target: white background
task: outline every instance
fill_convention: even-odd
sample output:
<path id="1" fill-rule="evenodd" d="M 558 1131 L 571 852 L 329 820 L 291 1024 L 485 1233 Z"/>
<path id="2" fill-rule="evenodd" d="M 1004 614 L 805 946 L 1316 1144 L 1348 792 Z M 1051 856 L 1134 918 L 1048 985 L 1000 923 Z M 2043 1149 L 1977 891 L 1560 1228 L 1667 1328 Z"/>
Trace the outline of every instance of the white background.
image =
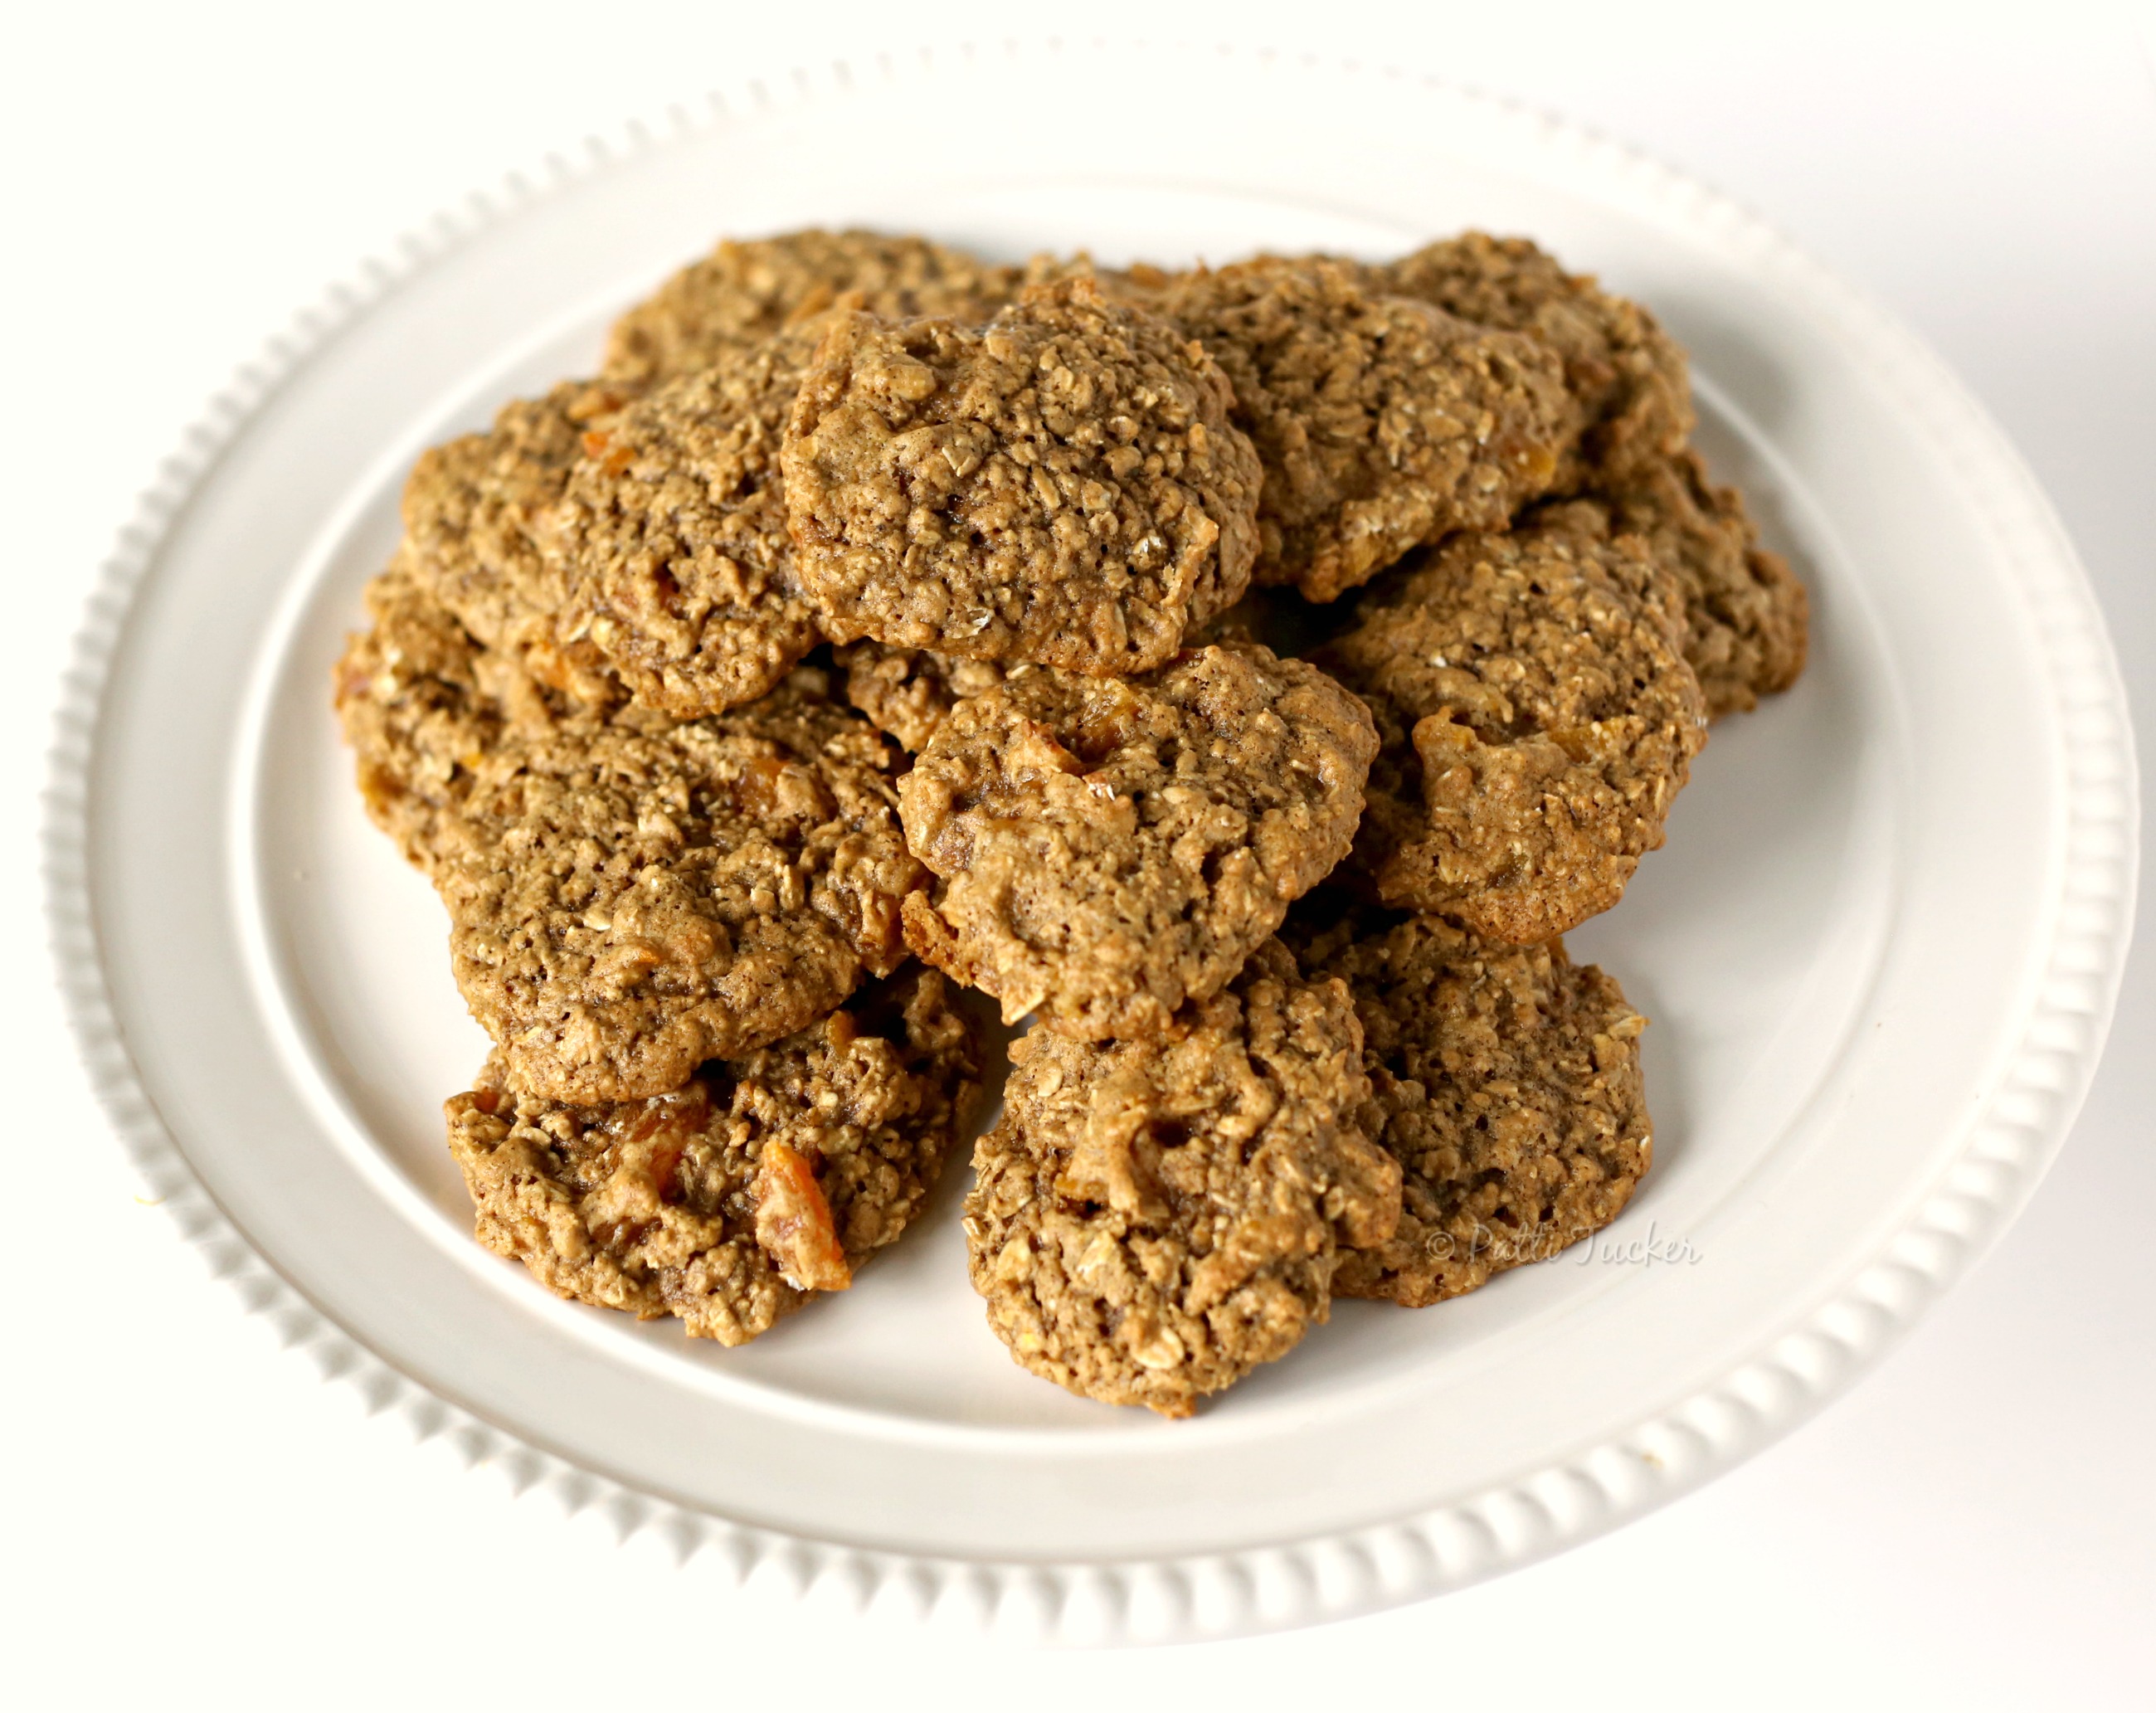
<path id="1" fill-rule="evenodd" d="M 2004 1244 L 1881 1368 L 1817 1421 L 1710 1488 L 1582 1551 L 1437 1604 L 1283 1638 L 1145 1654 L 1001 1661 L 726 1592 L 720 1577 L 462 1470 L 279 1351 L 134 1182 L 75 1069 L 38 941 L 34 805 L 59 669 L 82 597 L 133 497 L 216 387 L 329 280 L 506 170 L 753 69 L 1034 28 L 1239 40 L 1434 69 L 1567 113 L 1735 193 L 1907 320 L 1955 365 L 2020 445 L 2058 503 L 2105 603 L 2136 701 L 2142 753 L 2156 756 L 2156 64 L 2148 17 L 2079 5 L 1685 10 L 1665 6 L 1090 5 L 1074 16 L 968 4 L 798 6 L 374 1 L 344 9 L 228 4 L 23 9 L 0 35 L 6 223 L 0 227 L 0 474 L 10 672 L 0 675 L 1 882 L 18 926 L 0 1008 L 9 1110 L 0 1434 L 0 1652 L 14 1705 L 427 1706 L 488 1701 L 683 1705 L 915 1700 L 1048 1707 L 1139 1695 L 1267 1705 L 1365 1700 L 1513 1706 L 2156 1706 L 2156 911 L 2147 910 L 2108 1057 L 2062 1160 Z"/>

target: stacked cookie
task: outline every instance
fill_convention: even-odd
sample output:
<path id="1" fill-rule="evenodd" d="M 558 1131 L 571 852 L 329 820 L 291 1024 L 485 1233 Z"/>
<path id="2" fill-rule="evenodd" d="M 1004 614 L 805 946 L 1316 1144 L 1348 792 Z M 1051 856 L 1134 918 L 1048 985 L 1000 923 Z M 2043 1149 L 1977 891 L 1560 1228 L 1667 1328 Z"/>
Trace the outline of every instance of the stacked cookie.
<path id="1" fill-rule="evenodd" d="M 978 1143 L 965 1230 L 990 1324 L 1023 1365 L 1079 1392 L 1176 1414 L 1291 1347 L 1342 1294 L 1429 1304 L 1589 1233 L 1620 1212 L 1650 1156 L 1633 1013 L 1607 977 L 1568 962 L 1558 935 L 1614 901 L 1662 826 L 1711 719 L 1789 685 L 1803 664 L 1804 592 L 1695 457 L 1683 356 L 1647 315 L 1519 240 L 1450 239 L 1392 264 L 1271 258 L 1183 274 L 1050 260 L 999 268 L 918 239 L 808 233 L 718 249 L 616 325 L 603 368 L 422 458 L 405 494 L 406 535 L 337 673 L 337 700 L 369 810 L 444 898 L 456 981 L 496 1049 L 449 1121 L 484 1240 L 560 1292 L 738 1343 L 852 1273 L 918 1213 L 979 1086 L 982 1054 L 959 983 L 1036 1025 L 1014 1044 L 1002 1119 Z"/>

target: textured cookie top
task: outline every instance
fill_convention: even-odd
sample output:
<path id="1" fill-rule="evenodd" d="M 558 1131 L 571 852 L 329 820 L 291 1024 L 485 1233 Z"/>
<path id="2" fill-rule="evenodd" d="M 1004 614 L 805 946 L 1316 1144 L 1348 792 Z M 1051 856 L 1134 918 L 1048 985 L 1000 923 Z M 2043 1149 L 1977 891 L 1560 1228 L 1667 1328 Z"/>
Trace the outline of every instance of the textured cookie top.
<path id="1" fill-rule="evenodd" d="M 1604 476 L 1591 498 L 1565 505 L 1566 526 L 1598 536 L 1635 535 L 1656 563 L 1673 574 L 1683 594 L 1686 628 L 1686 654 L 1702 685 L 1711 718 L 1753 708 L 1760 696 L 1787 690 L 1802 673 L 1808 647 L 1809 603 L 1804 587 L 1782 557 L 1759 546 L 1757 531 L 1736 490 L 1712 485 L 1699 455 L 1689 450 L 1676 457 L 1639 465 L 1624 477 Z"/>
<path id="2" fill-rule="evenodd" d="M 1305 982 L 1278 941 L 1261 946 L 1232 986 L 1144 1039 L 1086 1044 L 1038 1028 L 1015 1043 L 1002 1120 L 975 1147 L 976 1183 L 965 1204 L 969 1269 L 993 1329 L 1023 1367 L 1081 1395 L 1180 1416 L 1257 1365 L 1281 1357 L 1326 1316 L 1340 1244 L 1383 1243 L 1399 1218 L 1399 1167 L 1357 1128 L 1354 1115 L 1368 1100 L 1360 1028 L 1341 984 Z"/>
<path id="3" fill-rule="evenodd" d="M 1364 1033 L 1364 1062 L 1373 1090 L 1363 1127 L 1403 1167 L 1403 1215 L 1389 1240 L 1345 1254 L 1333 1282 L 1335 1295 L 1385 1298 L 1414 1307 L 1472 1290 L 1502 1269 L 1547 1258 L 1607 1225 L 1622 1210 L 1651 1161 L 1651 1130 L 1642 1087 L 1638 1037 L 1645 1026 L 1614 982 L 1595 967 L 1573 965 L 1559 941 L 1514 949 L 1486 943 L 1427 915 L 1399 920 L 1353 910 L 1320 927 L 1291 922 L 1287 936 L 1309 977 L 1346 980 Z"/>
<path id="4" fill-rule="evenodd" d="M 1087 1039 L 1162 1029 L 1181 1005 L 1216 993 L 1284 918 L 1288 904 L 1335 865 L 1353 841 L 1376 736 L 1364 708 L 1316 668 L 1247 644 L 1204 648 L 1135 681 L 1102 680 L 1042 669 L 1024 673 L 959 704 L 936 731 L 899 788 L 909 846 L 938 877 L 932 891 L 908 899 L 905 931 L 920 956 L 999 998 L 1007 1020 L 1037 1008 L 1052 1028 Z"/>
<path id="5" fill-rule="evenodd" d="M 490 432 L 459 437 L 421 454 L 402 495 L 406 553 L 414 577 L 485 648 L 516 653 L 539 680 L 587 701 L 603 704 L 619 696 L 603 662 L 589 648 L 562 648 L 555 637 L 555 623 L 565 595 L 559 562 L 545 551 L 555 511 L 589 433 L 600 430 L 634 396 L 631 390 L 608 382 L 567 381 L 538 399 L 515 401 L 501 408 Z"/>
<path id="6" fill-rule="evenodd" d="M 880 730 L 911 752 L 921 751 L 959 701 L 983 692 L 1003 681 L 1008 670 L 1001 663 L 963 659 L 932 651 L 896 649 L 865 639 L 840 647 L 834 653 L 846 673 L 845 689 L 849 701 Z"/>
<path id="7" fill-rule="evenodd" d="M 1460 527 L 1504 528 L 1520 505 L 1548 490 L 1576 415 L 1557 352 L 1532 336 L 1467 324 L 1420 300 L 1364 290 L 1363 269 L 1321 259 L 1270 258 L 1178 277 L 1160 292 L 1162 311 L 1201 342 L 1227 373 L 1235 392 L 1235 420 L 1250 434 L 1264 467 L 1256 581 L 1294 583 L 1312 599 L 1327 601 L 1364 582 L 1421 542 Z"/>
<path id="8" fill-rule="evenodd" d="M 1031 288 L 983 330 L 932 319 L 892 326 L 859 314 L 839 319 L 817 351 L 789 427 L 781 460 L 801 580 L 834 642 L 861 638 L 977 659 L 1035 661 L 1101 675 L 1138 673 L 1165 661 L 1190 628 L 1242 594 L 1255 553 L 1260 466 L 1247 439 L 1229 422 L 1229 382 L 1204 351 L 1155 315 L 1109 302 L 1089 278 Z"/>
<path id="9" fill-rule="evenodd" d="M 920 752 L 959 701 L 983 693 L 1013 673 L 1036 669 L 1025 665 L 968 659 L 931 650 L 902 649 L 865 639 L 835 649 L 836 657 L 845 670 L 846 697 L 877 726 L 911 753 Z M 1185 636 L 1187 649 L 1230 642 L 1262 644 L 1282 657 L 1296 654 L 1340 628 L 1340 609 L 1313 607 L 1286 587 L 1252 587 L 1240 600 Z"/>
<path id="10" fill-rule="evenodd" d="M 740 1345 L 819 1291 L 848 1288 L 855 1268 L 898 1237 L 920 1211 L 956 1140 L 981 1073 L 978 1034 L 937 972 L 915 968 L 858 992 L 846 1008 L 767 1047 L 703 1065 L 681 1090 L 644 1100 L 576 1107 L 514 1090 L 496 1055 L 474 1090 L 446 1103 L 449 1143 L 475 1203 L 476 1236 L 493 1251 L 518 1259 L 557 1295 L 649 1317 L 677 1316 L 690 1335 Z"/>
<path id="11" fill-rule="evenodd" d="M 778 445 L 818 333 L 815 322 L 720 352 L 708 367 L 674 378 L 582 437 L 582 452 L 567 478 L 548 544 L 560 559 L 563 639 L 593 644 L 639 700 L 680 720 L 722 711 L 766 693 L 818 639 L 813 613 L 795 582 L 778 469 Z"/>
<path id="12" fill-rule="evenodd" d="M 1615 903 L 1644 852 L 1661 844 L 1666 816 L 1706 735 L 1704 700 L 1681 649 L 1681 597 L 1627 537 L 1612 545 L 1569 531 L 1560 521 L 1502 535 L 1463 531 L 1378 592 L 1356 624 L 1314 657 L 1369 705 L 1383 741 L 1350 872 L 1388 904 L 1441 912 L 1486 937 L 1520 944 L 1545 940 Z"/>
<path id="13" fill-rule="evenodd" d="M 413 573 L 408 546 L 365 591 L 372 627 L 352 637 L 334 674 L 335 704 L 346 741 L 355 751 L 357 782 L 368 814 L 416 866 L 429 873 L 459 843 L 459 813 L 482 762 L 511 731 L 542 734 L 566 721 L 591 718 L 531 680 L 515 655 L 485 651 Z"/>
<path id="14" fill-rule="evenodd" d="M 817 674 L 803 671 L 767 698 L 727 714 L 646 732 L 612 726 L 510 740 L 483 763 L 464 808 L 468 848 L 435 876 L 452 917 L 452 967 L 470 1010 L 501 1048 L 514 1085 L 550 1099 L 585 1102 L 640 1098 L 678 1089 L 702 1059 L 739 1054 L 788 1034 L 839 1004 L 866 972 L 886 974 L 901 962 L 900 901 L 922 876 L 905 848 L 894 805 L 895 751 L 857 716 L 829 701 Z"/>
<path id="15" fill-rule="evenodd" d="M 984 320 L 1014 295 L 1024 276 L 1019 269 L 986 264 L 961 252 L 916 237 L 896 237 L 857 230 L 836 233 L 812 229 L 743 242 L 728 241 L 670 278 L 649 300 L 625 313 L 611 329 L 603 372 L 608 378 L 644 384 L 707 367 L 742 346 L 758 343 L 781 329 L 845 302 L 889 319 L 937 315 L 968 323 Z"/>
<path id="16" fill-rule="evenodd" d="M 1373 273 L 1379 289 L 1427 301 L 1460 320 L 1532 335 L 1558 353 L 1578 413 L 1576 454 L 1563 461 L 1555 485 L 1563 492 L 1578 487 L 1588 468 L 1620 473 L 1681 452 L 1694 425 L 1686 360 L 1681 349 L 1639 304 L 1599 290 L 1592 276 L 1572 274 L 1527 238 L 1498 238 L 1472 232 L 1431 244 Z"/>

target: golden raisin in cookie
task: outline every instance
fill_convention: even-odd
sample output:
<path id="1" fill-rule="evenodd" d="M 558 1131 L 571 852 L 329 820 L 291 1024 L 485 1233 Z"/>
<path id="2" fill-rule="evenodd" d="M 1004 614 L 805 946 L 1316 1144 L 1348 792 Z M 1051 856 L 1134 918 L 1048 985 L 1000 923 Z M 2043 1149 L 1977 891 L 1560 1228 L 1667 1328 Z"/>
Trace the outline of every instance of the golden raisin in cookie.
<path id="1" fill-rule="evenodd" d="M 481 762 L 510 731 L 546 731 L 571 715 L 571 705 L 526 676 L 515 657 L 484 651 L 449 610 L 428 592 L 413 571 L 408 546 L 365 592 L 372 627 L 351 637 L 334 674 L 334 700 L 346 740 L 355 752 L 357 782 L 368 814 L 414 865 L 429 873 L 456 844 L 459 814 Z"/>
<path id="2" fill-rule="evenodd" d="M 1037 1028 L 1014 1044 L 1002 1119 L 975 1146 L 976 1182 L 965 1203 L 969 1269 L 993 1330 L 1022 1367 L 1081 1395 L 1180 1417 L 1257 1366 L 1283 1356 L 1328 1314 L 1332 1280 L 1343 1246 L 1384 1243 L 1399 1214 L 1399 1167 L 1362 1134 L 1353 1116 L 1368 1100 L 1360 1029 L 1342 984 L 1305 982 L 1277 941 L 1261 946 L 1230 987 L 1183 1013 L 1173 1027 L 1139 1039 L 1088 1045 Z"/>
<path id="3" fill-rule="evenodd" d="M 1568 531 L 1558 521 L 1501 535 L 1462 531 L 1373 596 L 1354 626 L 1312 657 L 1370 706 L 1382 740 L 1349 875 L 1388 904 L 1440 912 L 1486 937 L 1519 945 L 1548 939 L 1615 903 L 1644 853 L 1661 844 L 1666 817 L 1707 734 L 1701 688 L 1681 653 L 1681 597 L 1628 537 L 1609 544 Z"/>
<path id="4" fill-rule="evenodd" d="M 1650 556 L 1674 574 L 1684 596 L 1687 632 L 1686 654 L 1702 685 L 1711 718 L 1755 707 L 1760 696 L 1787 690 L 1801 674 L 1808 648 L 1809 604 L 1804 588 L 1784 560 L 1759 546 L 1757 531 L 1736 490 L 1712 485 L 1699 454 L 1688 450 L 1673 458 L 1639 466 L 1626 478 L 1604 478 L 1588 498 L 1564 506 L 1570 526 L 1602 536 L 1631 534 L 1643 541 Z"/>
<path id="5" fill-rule="evenodd" d="M 407 551 L 414 574 L 485 649 L 516 653 L 540 680 L 586 701 L 603 705 L 619 696 L 603 660 L 588 647 L 562 648 L 554 628 L 565 595 L 558 559 L 546 550 L 555 510 L 589 434 L 601 430 L 634 396 L 629 389 L 606 382 L 567 382 L 538 399 L 515 401 L 501 408 L 490 432 L 461 437 L 421 454 L 402 496 Z"/>
<path id="6" fill-rule="evenodd" d="M 856 1269 L 917 1217 L 951 1151 L 981 1077 L 978 1035 L 937 972 L 915 968 L 860 991 L 845 1008 L 771 1045 L 703 1065 L 680 1090 L 634 1102 L 576 1107 L 516 1090 L 495 1055 L 474 1090 L 446 1102 L 449 1143 L 475 1204 L 476 1235 L 489 1249 L 520 1261 L 557 1295 L 651 1318 L 675 1315 L 690 1335 L 741 1345 L 820 1291 L 848 1289 Z"/>
<path id="7" fill-rule="evenodd" d="M 818 640 L 813 613 L 796 586 L 778 464 L 778 444 L 817 336 L 813 324 L 719 354 L 711 366 L 668 382 L 583 437 L 583 453 L 568 477 L 550 543 L 561 559 L 564 608 L 559 634 L 571 644 L 589 639 L 639 700 L 679 720 L 720 712 L 767 692 Z"/>
<path id="8" fill-rule="evenodd" d="M 893 326 L 862 315 L 840 318 L 818 350 L 788 432 L 781 461 L 800 579 L 834 642 L 863 639 L 976 659 L 1033 661 L 1101 675 L 1141 673 L 1168 659 L 1188 629 L 1233 603 L 1247 586 L 1255 547 L 1260 466 L 1246 438 L 1229 422 L 1229 388 L 1217 364 L 1162 319 L 1107 301 L 1090 279 L 1034 287 L 979 331 L 934 319 Z"/>
<path id="9" fill-rule="evenodd" d="M 731 713 L 649 731 L 613 726 L 510 741 L 484 763 L 464 808 L 465 849 L 435 877 L 451 915 L 453 970 L 471 1012 L 501 1048 L 514 1085 L 546 1098 L 583 1103 L 644 1098 L 679 1088 L 701 1061 L 745 1052 L 790 1033 L 839 1003 L 866 973 L 886 974 L 901 961 L 901 900 L 923 877 L 905 847 L 895 808 L 896 751 L 856 715 L 832 704 L 805 669 L 770 696 Z"/>
<path id="10" fill-rule="evenodd" d="M 886 318 L 944 315 L 966 323 L 985 320 L 1019 290 L 1021 270 L 989 264 L 926 239 L 850 230 L 835 233 L 813 229 L 744 242 L 728 241 L 670 278 L 652 298 L 625 313 L 611 330 L 603 372 L 608 378 L 645 384 L 708 367 L 742 346 L 752 344 L 845 300 Z"/>
<path id="11" fill-rule="evenodd" d="M 1178 279 L 1162 293 L 1163 310 L 1219 362 L 1235 389 L 1235 419 L 1250 436 L 1264 467 L 1256 582 L 1293 584 L 1312 600 L 1327 601 L 1365 582 L 1419 543 L 1462 527 L 1503 529 L 1520 505 L 1548 490 L 1573 423 L 1562 367 L 1555 352 L 1537 339 L 1460 321 L 1421 300 L 1363 290 L 1358 269 L 1325 259 L 1265 258 Z"/>
<path id="12" fill-rule="evenodd" d="M 1599 290 L 1592 276 L 1572 274 L 1531 241 L 1471 232 L 1426 247 L 1373 273 L 1379 289 L 1426 301 L 1464 321 L 1532 335 L 1550 346 L 1561 360 L 1577 414 L 1577 454 L 1563 461 L 1555 486 L 1561 492 L 1578 488 L 1585 469 L 1623 472 L 1675 455 L 1683 448 L 1695 423 L 1685 353 L 1646 310 L 1627 299 Z"/>
<path id="13" fill-rule="evenodd" d="M 875 726 L 913 754 L 923 749 L 957 703 L 1003 682 L 1008 669 L 998 662 L 966 659 L 928 650 L 902 649 L 866 640 L 839 647 L 834 652 L 844 672 L 847 699 Z"/>
<path id="14" fill-rule="evenodd" d="M 907 899 L 905 933 L 917 954 L 999 1000 L 1007 1021 L 1038 1008 L 1051 1028 L 1085 1039 L 1163 1028 L 1178 1008 L 1218 992 L 1284 919 L 1288 905 L 1336 864 L 1353 842 L 1376 737 L 1364 708 L 1316 668 L 1247 644 L 1204 648 L 1137 680 L 1102 680 L 1042 669 L 1019 674 L 955 707 L 899 785 L 901 809 L 910 847 L 937 877 L 932 890 Z"/>
<path id="15" fill-rule="evenodd" d="M 1503 1269 L 1548 1258 L 1609 1224 L 1622 1211 L 1651 1161 L 1652 1132 L 1643 1091 L 1638 1039 L 1645 1026 L 1614 981 L 1594 967 L 1573 966 L 1559 941 L 1514 949 L 1485 942 L 1427 915 L 1401 921 L 1353 910 L 1306 936 L 1290 927 L 1306 977 L 1345 979 L 1363 1028 L 1373 1104 L 1362 1114 L 1365 1131 L 1399 1162 L 1403 1173 L 1403 1216 L 1389 1239 L 1344 1254 L 1332 1285 L 1336 1295 L 1383 1298 L 1416 1307 L 1473 1290 Z"/>

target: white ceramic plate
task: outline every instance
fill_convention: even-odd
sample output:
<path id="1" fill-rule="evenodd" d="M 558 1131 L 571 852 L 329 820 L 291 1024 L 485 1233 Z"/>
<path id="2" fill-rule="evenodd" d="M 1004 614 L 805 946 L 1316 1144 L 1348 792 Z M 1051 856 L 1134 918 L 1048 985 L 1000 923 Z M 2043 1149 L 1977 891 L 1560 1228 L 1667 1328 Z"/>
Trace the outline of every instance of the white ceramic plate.
<path id="1" fill-rule="evenodd" d="M 432 1428 L 700 1549 L 870 1605 L 1071 1639 L 1189 1639 L 1350 1613 L 1452 1587 L 1574 1542 L 1691 1487 L 1788 1428 L 1876 1356 L 2017 1211 L 2065 1133 L 2107 1026 L 2132 897 L 2133 775 L 2118 680 L 2092 600 L 2041 493 L 1969 397 L 1915 342 L 1753 219 L 1695 185 L 1560 125 L 1422 80 L 1199 50 L 1042 47 L 840 69 L 642 135 L 454 222 L 357 285 L 218 408 L 131 534 L 93 612 L 56 769 L 53 893 L 62 962 L 88 1051 L 128 1142 L 182 1218 L 302 1342 Z M 418 450 L 593 360 L 607 320 L 713 238 L 819 223 L 913 229 L 1014 257 L 1043 246 L 1172 262 L 1274 248 L 1394 253 L 1469 224 L 1527 233 L 1652 305 L 1695 354 L 1707 449 L 1814 591 L 1814 660 L 1794 692 L 1721 727 L 1625 901 L 1573 937 L 1645 1009 L 1657 1164 L 1625 1218 L 1597 1242 L 1429 1311 L 1346 1303 L 1306 1346 L 1184 1423 L 1082 1403 L 1020 1372 L 988 1331 L 961 1266 L 957 1169 L 927 1223 L 840 1296 L 737 1351 L 557 1300 L 474 1244 L 437 1110 L 483 1054 L 449 979 L 438 904 L 364 821 L 326 705 L 329 666 L 395 536 L 398 481 Z"/>

